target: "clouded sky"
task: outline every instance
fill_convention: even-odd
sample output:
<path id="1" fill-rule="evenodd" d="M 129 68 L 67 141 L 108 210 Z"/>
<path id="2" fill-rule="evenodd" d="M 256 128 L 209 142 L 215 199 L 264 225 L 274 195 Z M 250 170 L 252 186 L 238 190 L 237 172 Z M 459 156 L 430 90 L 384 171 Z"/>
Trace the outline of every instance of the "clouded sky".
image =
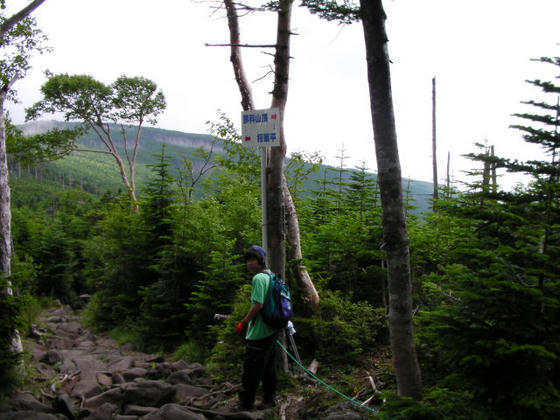
<path id="1" fill-rule="evenodd" d="M 538 92 L 523 80 L 555 77 L 554 67 L 531 62 L 531 58 L 560 55 L 560 0 L 385 0 L 396 120 L 403 176 L 431 181 L 431 80 L 435 75 L 437 82 L 437 105 L 439 181 L 445 177 L 447 153 L 451 152 L 451 171 L 454 179 L 466 179 L 461 171 L 473 167 L 460 156 L 475 150 L 473 144 L 487 140 L 501 156 L 527 158 L 537 149 L 526 147 L 519 133 L 507 127 L 515 121 L 511 114 L 525 110 L 519 101 L 535 98 Z M 240 122 L 240 98 L 233 76 L 227 48 L 206 47 L 204 43 L 226 43 L 229 38 L 223 12 L 211 13 L 216 3 L 169 0 L 47 0 L 34 14 L 40 27 L 49 37 L 55 52 L 35 58 L 30 76 L 16 84 L 22 104 L 7 106 L 15 122 L 23 123 L 23 109 L 39 99 L 45 68 L 55 73 L 88 74 L 108 84 L 121 75 L 146 77 L 155 81 L 165 94 L 168 106 L 158 121 L 157 127 L 188 132 L 206 133 L 206 121 L 218 119 L 218 109 L 224 112 L 236 123 Z M 331 164 L 336 164 L 343 147 L 347 167 L 358 166 L 363 160 L 372 171 L 376 169 L 367 81 L 362 24 L 346 26 L 320 20 L 303 9 L 294 7 L 292 28 L 298 35 L 292 38 L 291 80 L 285 119 L 288 151 L 317 151 Z M 272 76 L 264 77 L 272 64 L 272 57 L 257 49 L 245 49 L 243 53 L 257 108 L 268 108 L 271 102 Z M 241 20 L 241 36 L 244 43 L 270 44 L 275 42 L 275 14 L 250 15 Z M 23 0 L 7 0 L 10 10 L 19 9 L 29 2 Z"/>

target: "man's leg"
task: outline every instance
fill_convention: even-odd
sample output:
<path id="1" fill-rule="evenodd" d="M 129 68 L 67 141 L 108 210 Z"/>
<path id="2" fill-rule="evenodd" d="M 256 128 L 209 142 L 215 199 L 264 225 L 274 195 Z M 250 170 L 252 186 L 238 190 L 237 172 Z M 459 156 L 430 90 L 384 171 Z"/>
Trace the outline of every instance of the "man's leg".
<path id="1" fill-rule="evenodd" d="M 253 408 L 256 393 L 259 383 L 263 377 L 272 374 L 267 364 L 267 360 L 269 359 L 276 340 L 276 335 L 260 340 L 251 340 L 247 341 L 245 357 L 243 365 L 242 380 L 242 387 L 239 393 L 240 402 L 243 408 L 248 409 Z M 276 385 L 276 371 L 274 366 L 273 386 L 275 393 Z"/>
<path id="2" fill-rule="evenodd" d="M 274 406 L 276 402 L 277 374 L 277 366 L 276 359 L 277 361 L 276 334 L 269 348 L 268 354 L 264 369 L 263 382 L 263 403 L 268 406 Z"/>

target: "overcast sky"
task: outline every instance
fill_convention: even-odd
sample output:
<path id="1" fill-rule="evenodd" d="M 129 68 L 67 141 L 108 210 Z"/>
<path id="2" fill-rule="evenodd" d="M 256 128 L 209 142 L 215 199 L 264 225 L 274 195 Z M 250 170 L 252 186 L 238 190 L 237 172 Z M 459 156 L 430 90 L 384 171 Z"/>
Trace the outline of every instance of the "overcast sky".
<path id="1" fill-rule="evenodd" d="M 525 110 L 519 101 L 535 98 L 538 92 L 523 81 L 532 78 L 550 79 L 556 74 L 553 67 L 531 62 L 531 58 L 560 55 L 560 0 L 385 0 L 396 120 L 403 177 L 431 181 L 431 80 L 435 75 L 437 82 L 438 157 L 440 183 L 445 176 L 447 153 L 451 152 L 451 168 L 454 179 L 466 179 L 461 171 L 473 167 L 461 155 L 475 150 L 473 144 L 487 140 L 500 155 L 526 158 L 537 149 L 525 147 L 519 132 L 507 127 L 515 121 L 511 114 Z M 23 109 L 39 99 L 45 68 L 55 73 L 88 74 L 108 84 L 121 75 L 147 77 L 156 82 L 167 97 L 167 109 L 158 119 L 157 127 L 188 132 L 207 133 L 206 121 L 218 119 L 218 110 L 223 111 L 240 127 L 240 99 L 229 59 L 229 48 L 206 47 L 204 43 L 226 43 L 229 37 L 223 13 L 212 14 L 211 3 L 171 0 L 47 0 L 34 14 L 41 28 L 49 37 L 54 52 L 36 58 L 29 76 L 15 85 L 22 103 L 8 106 L 14 122 L 23 123 Z M 317 151 L 331 164 L 335 164 L 343 146 L 349 168 L 364 162 L 373 172 L 376 168 L 367 81 L 362 24 L 345 26 L 323 21 L 299 7 L 294 7 L 292 28 L 299 35 L 292 38 L 291 80 L 285 119 L 288 151 Z M 256 49 L 245 49 L 243 53 L 257 108 L 268 108 L 271 102 L 272 76 L 259 80 L 271 69 L 272 57 Z M 241 20 L 241 42 L 264 44 L 275 43 L 276 15 L 270 13 L 250 16 Z M 8 7 L 14 11 L 29 3 L 24 0 L 7 0 Z"/>

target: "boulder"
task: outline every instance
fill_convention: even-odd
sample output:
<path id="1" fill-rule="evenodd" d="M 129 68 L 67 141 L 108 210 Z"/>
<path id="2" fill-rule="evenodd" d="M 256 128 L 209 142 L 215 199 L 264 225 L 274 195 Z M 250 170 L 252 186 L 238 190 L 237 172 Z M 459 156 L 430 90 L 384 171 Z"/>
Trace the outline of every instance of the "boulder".
<path id="1" fill-rule="evenodd" d="M 30 411 L 34 411 L 38 413 L 55 413 L 55 410 L 38 401 L 32 394 L 28 393 L 18 393 L 11 398 L 10 405 L 13 410 L 24 411 L 28 410 Z"/>
<path id="2" fill-rule="evenodd" d="M 40 358 L 40 362 L 46 363 L 50 365 L 54 365 L 59 362 L 63 362 L 63 357 L 61 353 L 55 350 L 49 350 Z"/>
<path id="3" fill-rule="evenodd" d="M 0 413 L 0 420 L 61 420 L 61 418 L 57 415 L 46 413 L 37 412 L 32 410 L 26 410 L 24 411 L 14 411 L 10 412 Z M 61 417 L 64 419 L 66 417 Z"/>
<path id="4" fill-rule="evenodd" d="M 96 375 L 96 379 L 98 384 L 105 389 L 110 387 L 113 385 L 113 381 L 111 376 L 105 373 L 97 372 Z"/>
<path id="5" fill-rule="evenodd" d="M 123 376 L 119 373 L 113 373 L 112 376 L 112 381 L 113 385 L 122 384 L 123 384 L 127 381 L 125 381 Z"/>
<path id="6" fill-rule="evenodd" d="M 167 378 L 167 382 L 174 385 L 177 384 L 193 384 L 193 382 L 190 377 L 189 372 L 191 371 L 187 370 L 183 370 L 175 372 L 174 372 Z"/>
<path id="7" fill-rule="evenodd" d="M 186 407 L 176 404 L 166 404 L 159 409 L 143 417 L 143 420 L 205 420 L 205 417 L 202 415 L 194 412 L 190 410 Z"/>
<path id="8" fill-rule="evenodd" d="M 110 356 L 108 362 L 108 369 L 112 372 L 121 372 L 129 369 L 133 366 L 134 360 L 131 356 Z"/>
<path id="9" fill-rule="evenodd" d="M 127 383 L 122 386 L 123 394 L 123 399 L 125 403 L 142 405 L 152 407 L 159 407 L 164 404 L 171 401 L 175 394 L 175 387 L 165 382 L 150 380 L 134 383 Z"/>
<path id="10" fill-rule="evenodd" d="M 143 416 L 151 413 L 154 411 L 158 410 L 158 408 L 152 407 L 147 407 L 134 404 L 129 404 L 124 407 L 124 414 L 128 415 Z"/>
<path id="11" fill-rule="evenodd" d="M 73 403 L 68 394 L 64 393 L 59 393 L 55 398 L 53 402 L 53 407 L 57 412 L 62 414 L 66 416 L 69 420 L 75 420 L 76 418 L 74 414 L 75 408 Z"/>
<path id="12" fill-rule="evenodd" d="M 137 378 L 141 377 L 145 377 L 148 371 L 146 369 L 138 367 L 136 367 L 124 371 L 123 370 L 122 375 L 125 381 L 128 382 L 132 381 Z"/>
<path id="13" fill-rule="evenodd" d="M 94 410 L 106 403 L 109 403 L 117 405 L 123 400 L 123 390 L 120 388 L 112 388 L 112 389 L 90 398 L 86 399 L 83 404 L 83 408 Z"/>
<path id="14" fill-rule="evenodd" d="M 114 414 L 118 412 L 118 406 L 107 402 L 97 408 L 86 417 L 84 418 L 87 420 L 103 420 L 112 419 Z"/>
<path id="15" fill-rule="evenodd" d="M 151 379 L 161 379 L 169 377 L 173 371 L 169 363 L 167 363 L 163 362 L 158 364 L 153 368 L 148 370 L 147 375 L 145 375 Z"/>
<path id="16" fill-rule="evenodd" d="M 202 396 L 208 393 L 208 389 L 187 384 L 176 384 L 176 399 L 179 401 L 183 401 L 187 400 L 191 398 L 198 397 Z"/>
<path id="17" fill-rule="evenodd" d="M 179 360 L 170 364 L 171 369 L 174 371 L 184 370 L 189 368 L 190 366 L 187 362 L 183 360 Z"/>

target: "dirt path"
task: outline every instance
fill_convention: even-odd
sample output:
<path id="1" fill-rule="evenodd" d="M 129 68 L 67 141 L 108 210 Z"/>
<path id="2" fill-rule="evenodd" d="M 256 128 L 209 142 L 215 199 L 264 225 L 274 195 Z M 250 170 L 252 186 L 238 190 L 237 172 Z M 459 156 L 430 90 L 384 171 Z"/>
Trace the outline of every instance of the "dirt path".
<path id="1" fill-rule="evenodd" d="M 183 361 L 168 362 L 162 356 L 135 352 L 128 346 L 119 346 L 113 339 L 93 333 L 82 326 L 79 317 L 68 307 L 52 308 L 43 315 L 40 321 L 43 328 L 37 329 L 35 338 L 30 342 L 32 358 L 32 364 L 35 368 L 35 389 L 16 392 L 11 399 L 8 407 L 2 407 L 0 420 L 48 419 L 78 419 L 101 420 L 114 419 L 131 420 L 136 419 L 157 420 L 262 419 L 271 415 L 271 411 L 232 412 L 229 408 L 235 401 L 237 386 L 226 383 L 216 383 L 211 379 L 202 365 Z"/>

